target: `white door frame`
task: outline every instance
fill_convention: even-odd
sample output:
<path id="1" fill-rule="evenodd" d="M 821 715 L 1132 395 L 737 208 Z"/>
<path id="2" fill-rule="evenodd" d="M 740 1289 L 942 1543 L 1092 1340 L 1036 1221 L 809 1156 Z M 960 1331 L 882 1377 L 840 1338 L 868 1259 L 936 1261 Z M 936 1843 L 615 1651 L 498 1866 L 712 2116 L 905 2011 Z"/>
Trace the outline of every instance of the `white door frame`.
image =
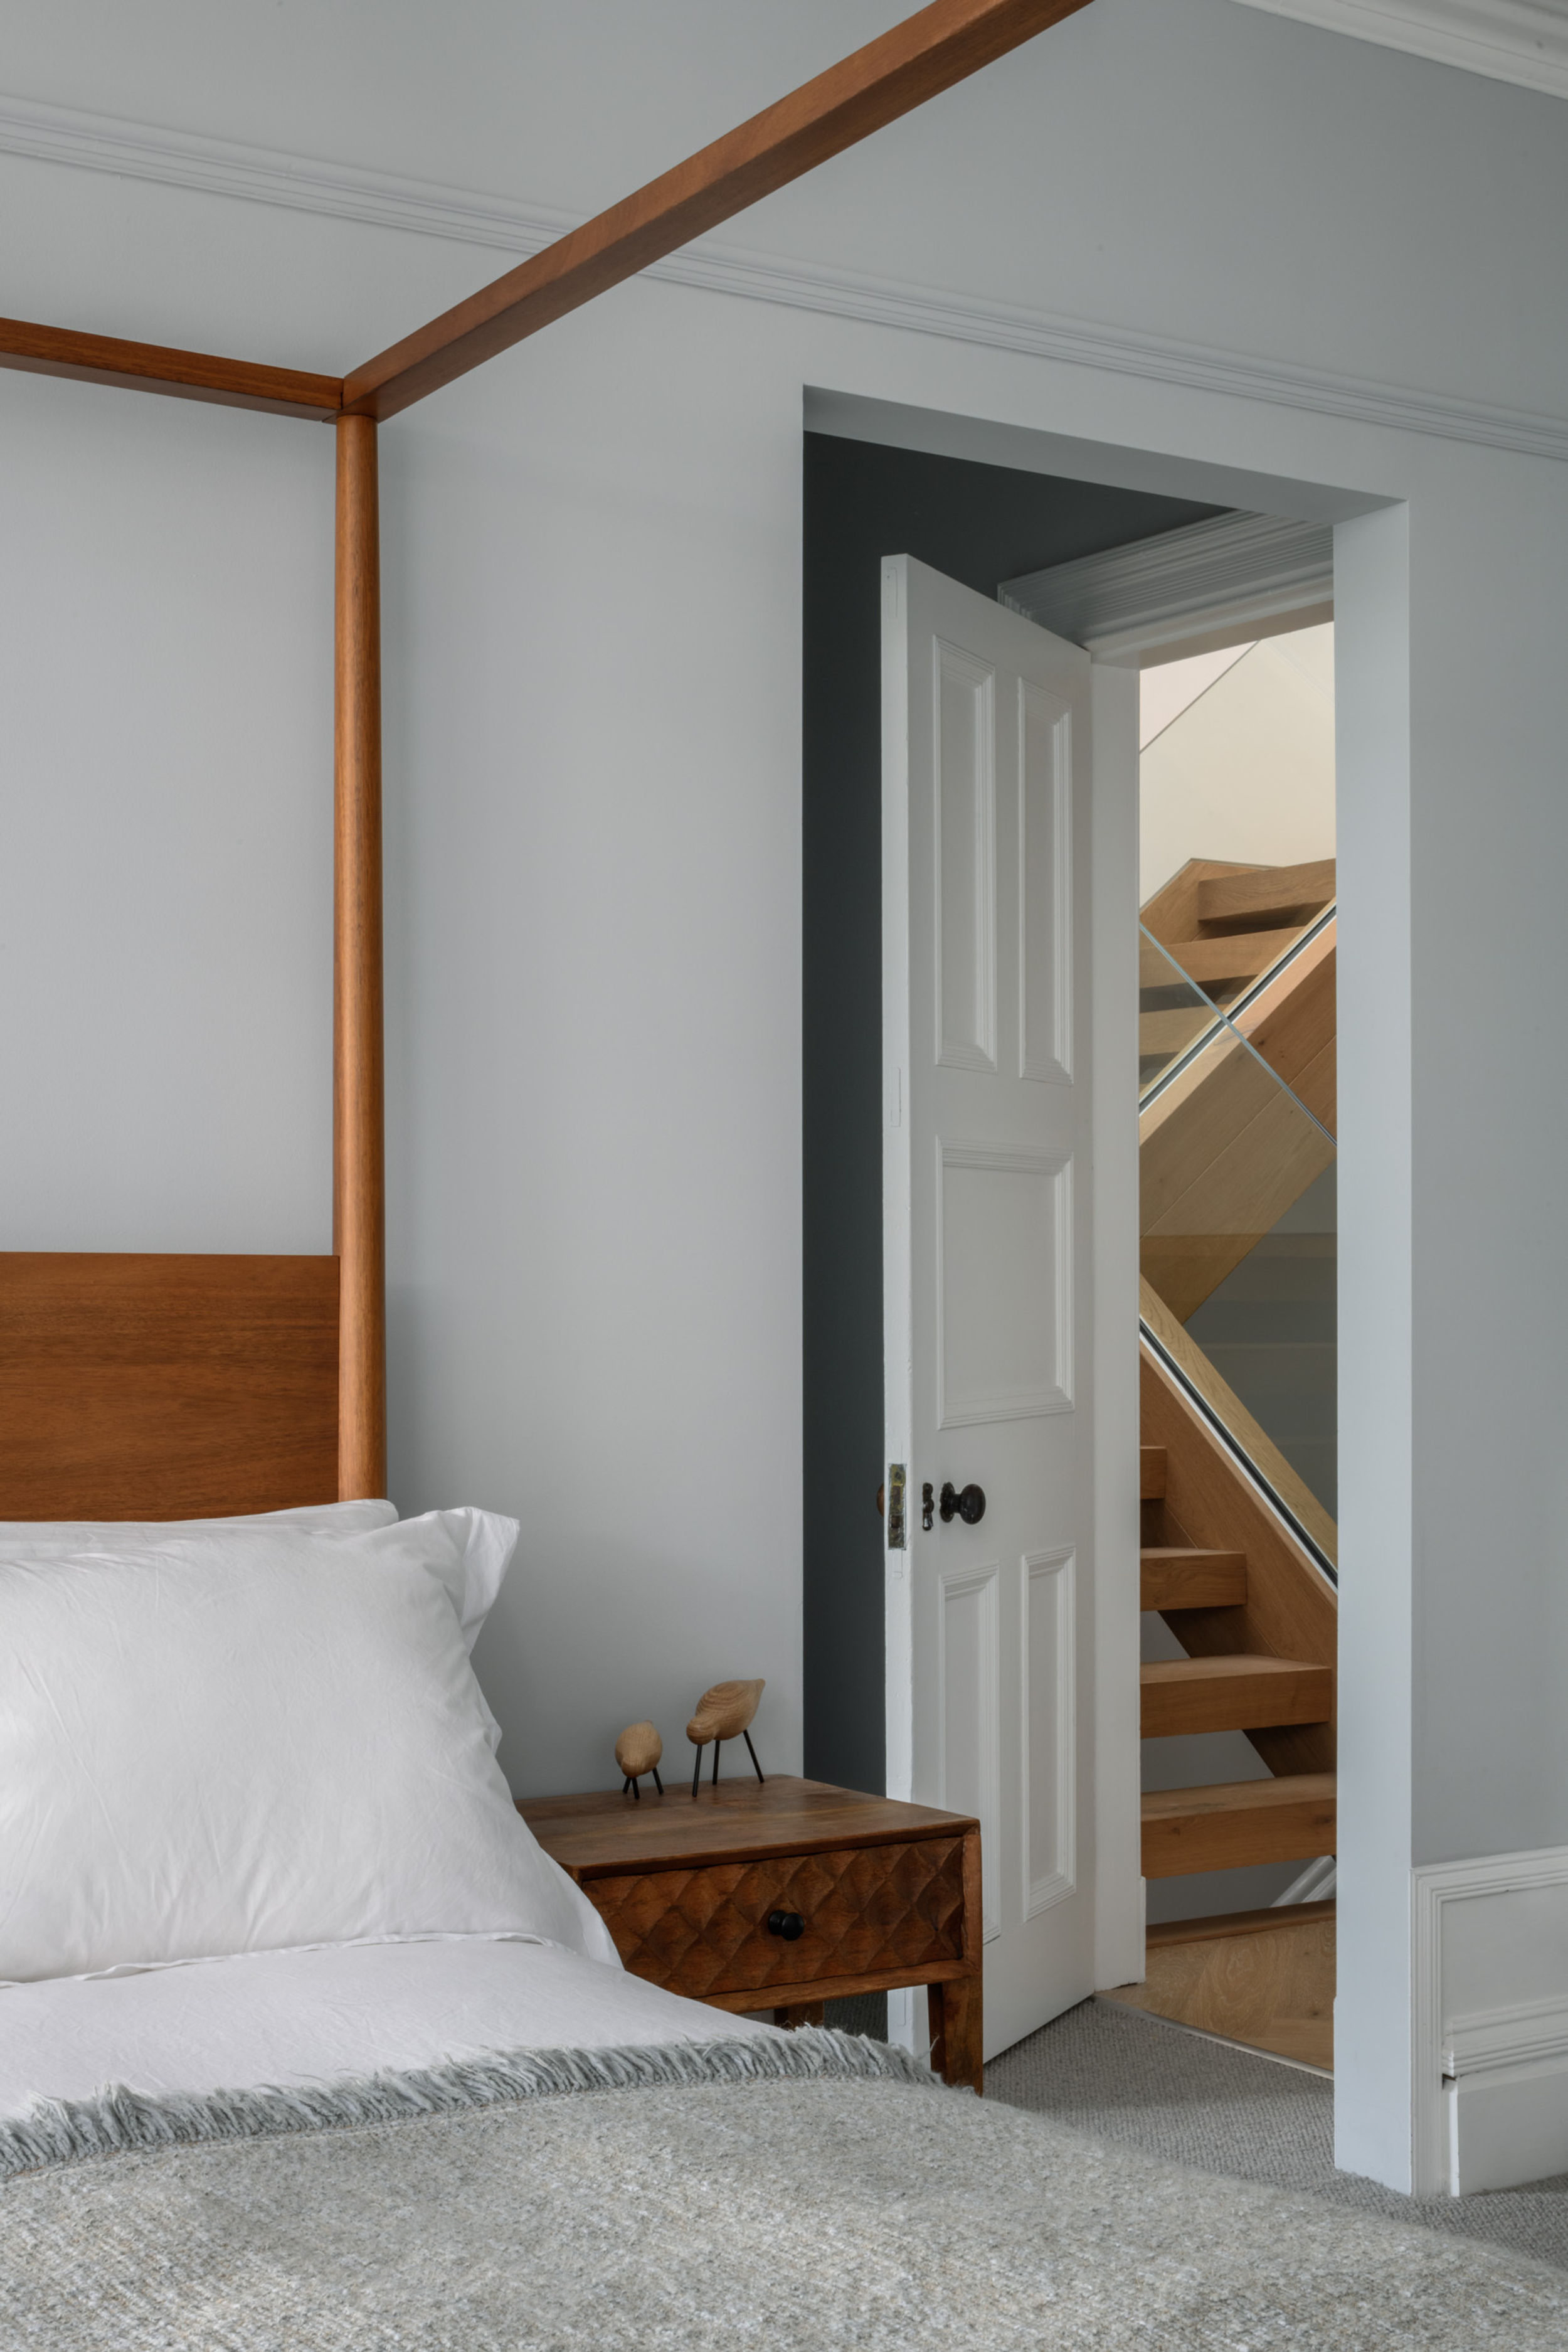
<path id="1" fill-rule="evenodd" d="M 1052 429 L 1049 373 L 1030 421 L 904 403 L 878 392 L 805 388 L 807 429 L 942 457 L 1327 524 L 1333 530 L 1341 905 L 1353 924 L 1341 946 L 1343 987 L 1380 1008 L 1380 1019 L 1341 1039 L 1342 1214 L 1355 1262 L 1342 1298 L 1342 1538 L 1358 1573 L 1346 1580 L 1340 1701 L 1340 1944 L 1343 1986 L 1335 2016 L 1345 2060 L 1335 2079 L 1336 2161 L 1403 2191 L 1422 2184 L 1422 2150 L 1413 2147 L 1417 2086 L 1439 2058 L 1413 1999 L 1414 1683 L 1416 1637 L 1412 973 L 1412 776 L 1420 700 L 1411 669 L 1412 484 L 1405 459 L 1373 436 L 1365 446 L 1338 440 L 1298 444 L 1319 471 L 1288 474 L 1225 462 L 1210 452 L 1230 429 L 1228 407 L 1201 430 L 1189 417 L 1177 440 L 1114 442 Z M 1117 923 L 1126 923 L 1129 956 L 1137 889 L 1132 815 L 1095 813 L 1096 1071 L 1129 1066 L 1133 979 L 1117 980 Z M 1137 1437 L 1131 1381 L 1123 1404 L 1110 1351 L 1101 1349 L 1096 1402 L 1108 1469 L 1119 1446 L 1130 1470 Z M 1124 1139 L 1111 1134 L 1093 1174 L 1113 1223 L 1117 1184 L 1136 1182 L 1131 1119 Z M 1264 414 L 1244 399 L 1235 405 L 1236 446 L 1266 446 L 1247 425 Z M 1114 1521 L 1106 1527 L 1107 1608 L 1132 1606 L 1109 1576 Z M 1204 649 L 1190 641 L 1148 651 L 1151 660 Z M 1117 840 L 1127 865 L 1120 894 L 1114 885 Z M 1101 1708 L 1096 1755 L 1103 1753 L 1110 1717 Z"/>

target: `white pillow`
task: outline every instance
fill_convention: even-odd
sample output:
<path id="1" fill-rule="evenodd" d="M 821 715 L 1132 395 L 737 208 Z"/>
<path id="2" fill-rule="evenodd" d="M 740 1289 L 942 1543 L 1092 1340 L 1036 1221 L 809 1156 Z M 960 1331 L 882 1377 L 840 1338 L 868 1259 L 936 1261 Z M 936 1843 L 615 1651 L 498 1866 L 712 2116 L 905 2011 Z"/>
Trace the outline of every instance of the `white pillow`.
<path id="1" fill-rule="evenodd" d="M 431 1517 L 327 1541 L 294 1528 L 181 1538 L 139 1549 L 0 1558 L 0 1982 L 308 1945 L 473 1935 L 535 1937 L 619 1966 L 608 1931 L 584 1895 L 540 1849 L 517 1812 L 488 1745 L 489 1715 L 469 1667 L 449 1596 L 460 1568 L 452 1534 Z"/>
<path id="2" fill-rule="evenodd" d="M 516 1548 L 519 1533 L 518 1520 L 465 1506 L 424 1514 L 419 1518 L 398 1522 L 406 1528 L 438 1528 L 455 1546 L 462 1566 L 461 1582 L 452 1592 L 467 1651 L 471 1654 L 486 1616 L 497 1597 Z"/>
<path id="3" fill-rule="evenodd" d="M 0 1559 L 48 1550 L 120 1550 L 209 1534 L 269 1529 L 287 1525 L 327 1537 L 357 1534 L 397 1523 L 396 1507 L 388 1500 L 355 1500 L 319 1506 L 298 1507 L 269 1514 L 165 1522 L 0 1522 Z M 438 1524 L 456 1542 L 462 1574 L 446 1579 L 470 1654 L 504 1578 L 520 1532 L 517 1520 L 467 1507 L 427 1514 L 407 1525 Z"/>
<path id="4" fill-rule="evenodd" d="M 162 1522 L 112 1521 L 92 1522 L 0 1522 L 0 1558 L 43 1546 L 73 1549 L 140 1546 L 193 1535 L 245 1528 L 291 1526 L 327 1535 L 361 1532 L 392 1523 L 397 1517 L 396 1507 L 387 1500 L 357 1500 L 295 1507 L 272 1513 Z"/>

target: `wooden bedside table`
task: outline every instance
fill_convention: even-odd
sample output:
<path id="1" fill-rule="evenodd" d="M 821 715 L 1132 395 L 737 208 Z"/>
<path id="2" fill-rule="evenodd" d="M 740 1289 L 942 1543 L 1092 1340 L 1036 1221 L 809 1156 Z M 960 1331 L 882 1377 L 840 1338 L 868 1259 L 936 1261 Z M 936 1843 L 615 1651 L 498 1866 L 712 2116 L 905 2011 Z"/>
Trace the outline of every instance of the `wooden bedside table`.
<path id="1" fill-rule="evenodd" d="M 919 1984 L 928 1987 L 933 2065 L 950 2083 L 981 2089 L 982 2013 L 979 1824 L 972 1819 L 780 1775 L 762 1783 L 738 1780 L 634 1798 L 612 1791 L 516 1801 L 538 1842 L 584 1889 L 605 1919 L 627 1969 L 668 1990 L 734 2012 L 772 2006 L 779 2023 L 820 2022 L 825 2000 Z"/>

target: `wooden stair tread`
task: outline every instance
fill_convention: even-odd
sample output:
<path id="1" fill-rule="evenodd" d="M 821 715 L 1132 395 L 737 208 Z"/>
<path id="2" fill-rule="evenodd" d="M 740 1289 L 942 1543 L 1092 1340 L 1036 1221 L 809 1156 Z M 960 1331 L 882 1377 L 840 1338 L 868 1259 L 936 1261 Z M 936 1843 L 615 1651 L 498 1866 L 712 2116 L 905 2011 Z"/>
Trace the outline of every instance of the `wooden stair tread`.
<path id="1" fill-rule="evenodd" d="M 1228 936 L 1177 940 L 1166 943 L 1166 956 L 1145 947 L 1140 954 L 1140 982 L 1143 987 L 1171 986 L 1177 982 L 1166 956 L 1174 961 L 1185 976 L 1201 985 L 1254 978 L 1280 958 L 1301 935 L 1301 925 L 1235 932 Z"/>
<path id="2" fill-rule="evenodd" d="M 1270 1812 L 1300 1801 L 1332 1801 L 1337 1790 L 1337 1775 L 1332 1772 L 1266 1777 L 1245 1781 L 1145 1791 L 1141 1799 L 1144 1821 L 1250 1811 Z"/>
<path id="3" fill-rule="evenodd" d="M 1246 1554 L 1241 1551 L 1176 1546 L 1145 1547 L 1141 1552 L 1141 1608 L 1146 1612 L 1243 1605 L 1248 1591 Z"/>
<path id="4" fill-rule="evenodd" d="M 1222 922 L 1235 923 L 1292 913 L 1306 914 L 1328 903 L 1335 895 L 1335 860 L 1330 859 L 1217 877 L 1198 882 L 1197 896 L 1197 919 L 1200 923 Z"/>
<path id="5" fill-rule="evenodd" d="M 1165 1495 L 1166 1481 L 1166 1449 L 1159 1446 L 1144 1446 L 1140 1448 L 1141 1498 L 1146 1500 L 1162 1498 Z"/>
<path id="6" fill-rule="evenodd" d="M 1334 1920 L 1338 1906 L 1333 1897 L 1312 1902 L 1283 1905 L 1228 1914 L 1151 1924 L 1146 1930 L 1145 1949 L 1173 1948 L 1190 1944 L 1223 1940 Z"/>
<path id="7" fill-rule="evenodd" d="M 1141 1668 L 1142 1736 L 1153 1738 L 1228 1729 L 1248 1729 L 1326 1722 L 1333 1717 L 1333 1668 L 1304 1661 L 1247 1654 L 1222 1654 L 1143 1664 Z"/>
<path id="8" fill-rule="evenodd" d="M 1148 1877 L 1173 1876 L 1272 1862 L 1312 1860 L 1335 1851 L 1337 1834 L 1336 1777 L 1333 1773 L 1309 1773 L 1241 1782 L 1144 1792 L 1142 1800 L 1143 1872 Z"/>

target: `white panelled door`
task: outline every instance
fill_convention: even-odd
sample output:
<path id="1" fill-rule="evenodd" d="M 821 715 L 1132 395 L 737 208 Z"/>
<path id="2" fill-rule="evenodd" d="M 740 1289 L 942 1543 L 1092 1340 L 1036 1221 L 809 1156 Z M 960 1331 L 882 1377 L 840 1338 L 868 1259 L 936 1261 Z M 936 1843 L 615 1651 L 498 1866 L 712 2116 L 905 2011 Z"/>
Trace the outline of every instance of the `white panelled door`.
<path id="1" fill-rule="evenodd" d="M 1088 654 L 905 556 L 883 562 L 884 1339 L 889 1497 L 904 1468 L 904 1525 L 887 1521 L 888 1792 L 977 1815 L 982 1822 L 986 2055 L 1007 2047 L 1092 1990 L 1091 1265 L 1088 898 L 1090 665 Z M 944 1488 L 983 1490 L 983 1517 L 941 1516 Z"/>

